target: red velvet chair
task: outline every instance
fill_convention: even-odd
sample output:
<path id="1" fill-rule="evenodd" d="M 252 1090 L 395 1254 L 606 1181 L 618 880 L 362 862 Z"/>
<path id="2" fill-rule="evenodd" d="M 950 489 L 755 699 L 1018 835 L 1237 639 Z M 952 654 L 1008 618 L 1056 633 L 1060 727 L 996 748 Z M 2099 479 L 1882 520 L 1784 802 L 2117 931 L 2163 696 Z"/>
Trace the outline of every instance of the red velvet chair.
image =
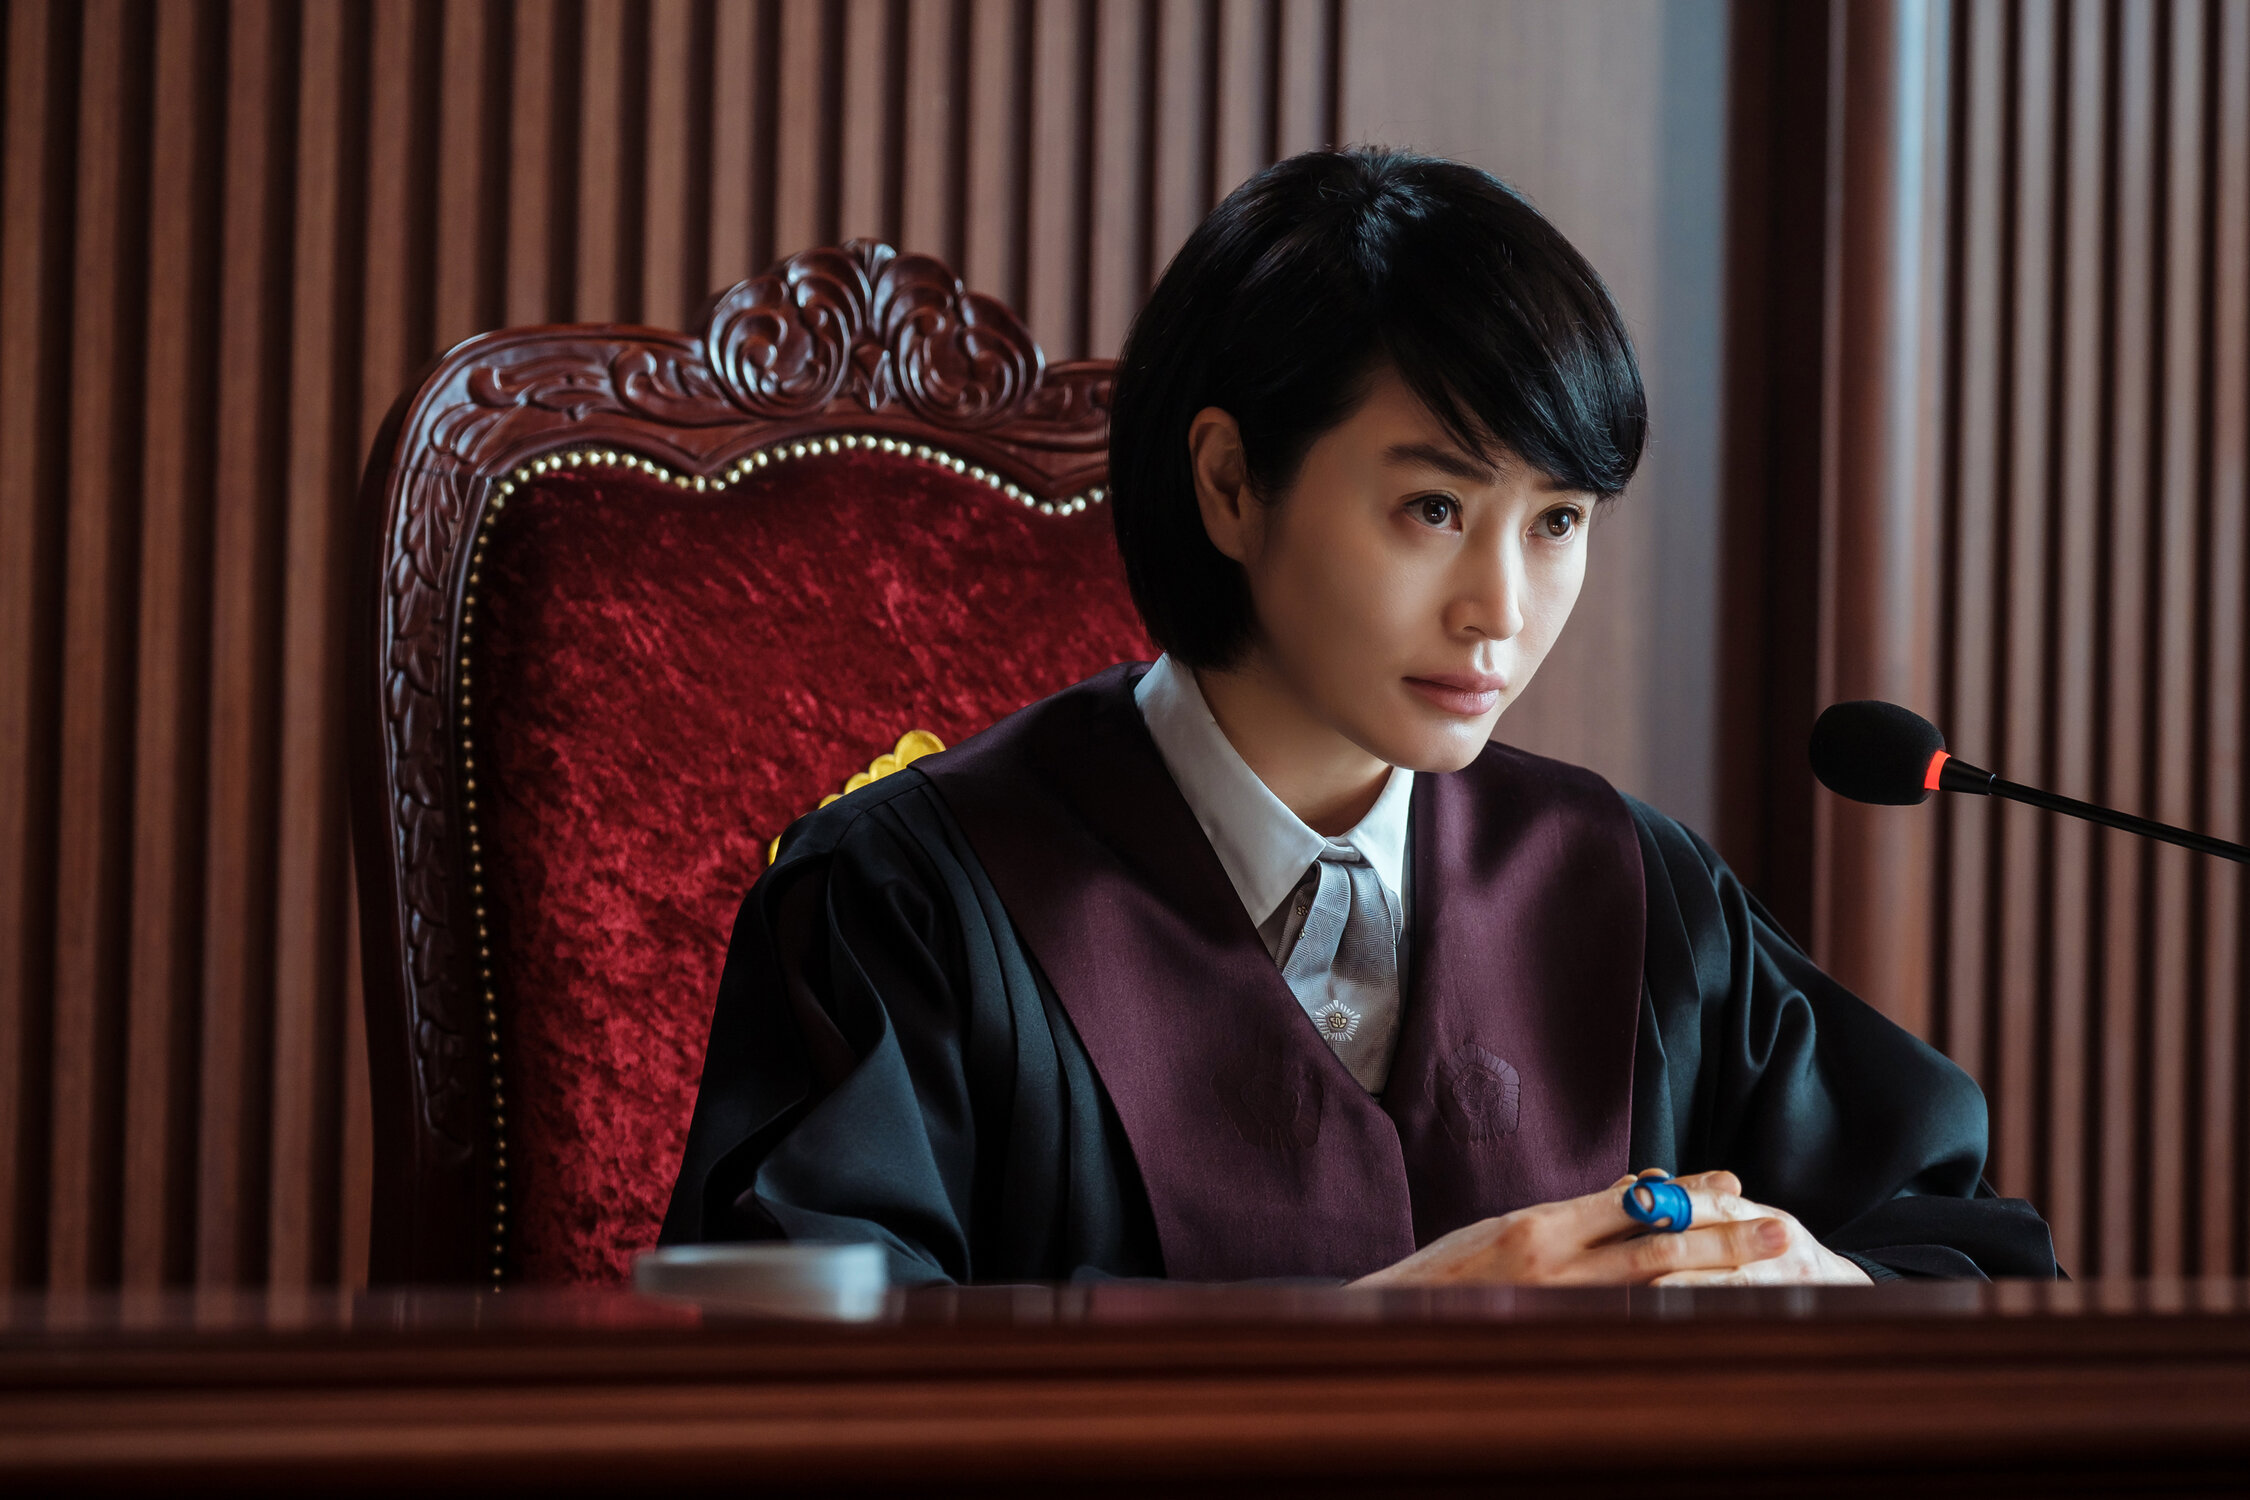
<path id="1" fill-rule="evenodd" d="M 657 1235 L 695 1095 L 712 999 L 735 912 L 781 829 L 853 778 L 959 737 L 1115 661 L 1152 654 L 1129 603 L 1103 503 L 1108 362 L 1048 367 L 1018 320 L 932 259 L 861 241 L 799 255 L 717 297 L 699 334 L 608 326 L 503 330 L 453 349 L 392 412 L 366 472 L 348 701 L 375 1134 L 372 1275 L 381 1282 L 614 1280 Z"/>

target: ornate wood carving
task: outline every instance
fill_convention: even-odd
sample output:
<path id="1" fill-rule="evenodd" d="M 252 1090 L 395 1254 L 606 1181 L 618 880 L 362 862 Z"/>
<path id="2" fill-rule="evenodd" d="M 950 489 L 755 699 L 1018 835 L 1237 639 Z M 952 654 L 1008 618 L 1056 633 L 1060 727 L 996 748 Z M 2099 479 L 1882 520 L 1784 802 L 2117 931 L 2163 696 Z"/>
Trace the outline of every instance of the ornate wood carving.
<path id="1" fill-rule="evenodd" d="M 470 909 L 457 715 L 463 659 L 459 639 L 469 546 L 504 475 L 548 452 L 596 444 L 629 450 L 687 474 L 711 475 L 760 445 L 847 428 L 940 445 L 1042 495 L 1060 497 L 1103 482 L 1111 363 L 1093 360 L 1050 368 L 1022 323 L 996 300 L 968 291 L 943 263 L 865 240 L 799 254 L 715 297 L 698 335 L 611 325 L 502 330 L 455 348 L 392 411 L 366 470 L 350 688 L 353 824 L 360 873 L 369 1043 L 376 1103 L 376 1278 L 439 1282 L 478 1278 L 486 1262 L 493 1191 L 488 1149 L 497 1123 L 483 1107 L 490 1060 L 480 1012 L 484 956 Z"/>
<path id="2" fill-rule="evenodd" d="M 659 446 L 650 456 L 693 471 L 714 472 L 735 454 L 780 434 L 855 428 L 939 435 L 954 452 L 1015 473 L 1041 491 L 1066 492 L 1097 482 L 1104 469 L 1110 361 L 1085 361 L 1049 369 L 1030 334 L 1004 305 L 966 289 L 941 261 L 855 240 L 842 247 L 804 252 L 714 298 L 700 337 L 627 327 L 502 331 L 461 347 L 430 376 L 410 413 L 400 452 L 412 466 L 469 469 L 489 477 L 537 451 L 630 429 Z"/>

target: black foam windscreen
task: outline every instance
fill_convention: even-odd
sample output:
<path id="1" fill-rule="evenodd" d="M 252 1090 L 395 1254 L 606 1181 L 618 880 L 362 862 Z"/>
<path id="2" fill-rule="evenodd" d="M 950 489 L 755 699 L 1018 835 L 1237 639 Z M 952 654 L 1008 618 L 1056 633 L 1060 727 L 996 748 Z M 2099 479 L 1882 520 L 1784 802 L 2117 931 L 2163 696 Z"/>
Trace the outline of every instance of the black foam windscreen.
<path id="1" fill-rule="evenodd" d="M 1812 734 L 1809 750 L 1812 768 L 1820 781 L 1837 794 L 1861 802 L 1888 805 L 1909 805 L 1924 802 L 1930 794 L 1926 782 L 1931 759 L 1945 748 L 1943 735 L 1932 723 L 1902 706 L 1878 700 L 1855 700 L 1833 704 L 1820 715 Z"/>

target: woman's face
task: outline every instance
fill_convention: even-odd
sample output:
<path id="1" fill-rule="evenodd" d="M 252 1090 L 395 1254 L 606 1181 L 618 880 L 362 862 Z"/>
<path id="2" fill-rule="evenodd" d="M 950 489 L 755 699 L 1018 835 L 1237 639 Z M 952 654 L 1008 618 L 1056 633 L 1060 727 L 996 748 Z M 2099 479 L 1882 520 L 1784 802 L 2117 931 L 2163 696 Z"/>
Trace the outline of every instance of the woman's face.
<path id="1" fill-rule="evenodd" d="M 1504 451 L 1493 468 L 1463 450 L 1387 364 L 1374 373 L 1368 397 L 1349 418 L 1314 442 L 1293 486 L 1272 505 L 1249 500 L 1214 510 L 1214 495 L 1204 494 L 1204 518 L 1216 544 L 1245 567 L 1260 631 L 1248 668 L 1272 679 L 1308 715 L 1384 762 L 1430 773 L 1459 770 L 1477 757 L 1502 713 L 1534 676 L 1572 611 L 1585 577 L 1592 496 L 1559 489 L 1545 476 Z M 1239 448 L 1231 416 L 1209 409 L 1191 428 L 1200 490 L 1224 489 L 1229 444 L 1239 476 Z"/>

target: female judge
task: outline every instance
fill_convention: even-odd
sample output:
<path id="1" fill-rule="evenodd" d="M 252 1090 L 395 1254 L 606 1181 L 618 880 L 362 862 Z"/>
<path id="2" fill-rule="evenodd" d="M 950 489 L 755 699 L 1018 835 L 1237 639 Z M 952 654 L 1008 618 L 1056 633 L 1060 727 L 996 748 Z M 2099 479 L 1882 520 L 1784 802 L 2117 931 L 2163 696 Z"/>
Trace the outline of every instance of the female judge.
<path id="1" fill-rule="evenodd" d="M 1820 973 L 1698 836 L 1587 772 L 1491 742 L 1567 621 L 1589 566 L 1589 517 L 1626 487 L 1645 441 L 1644 391 L 1619 315 L 1591 266 L 1522 198 L 1477 169 L 1408 155 L 1360 150 L 1299 155 L 1244 183 L 1190 236 L 1132 328 L 1115 380 L 1111 501 L 1132 595 L 1163 657 L 1110 670 L 801 820 L 742 907 L 720 985 L 704 1078 L 664 1237 L 879 1242 L 900 1281 L 1303 1277 L 1415 1282 L 1862 1282 L 1896 1276 L 2055 1275 L 2045 1224 L 1982 1186 L 1987 1111 L 1971 1079 Z M 1692 1209 L 1685 1232 L 1644 1234 L 1623 1204 L 1635 1171 L 1678 1173 Z"/>

